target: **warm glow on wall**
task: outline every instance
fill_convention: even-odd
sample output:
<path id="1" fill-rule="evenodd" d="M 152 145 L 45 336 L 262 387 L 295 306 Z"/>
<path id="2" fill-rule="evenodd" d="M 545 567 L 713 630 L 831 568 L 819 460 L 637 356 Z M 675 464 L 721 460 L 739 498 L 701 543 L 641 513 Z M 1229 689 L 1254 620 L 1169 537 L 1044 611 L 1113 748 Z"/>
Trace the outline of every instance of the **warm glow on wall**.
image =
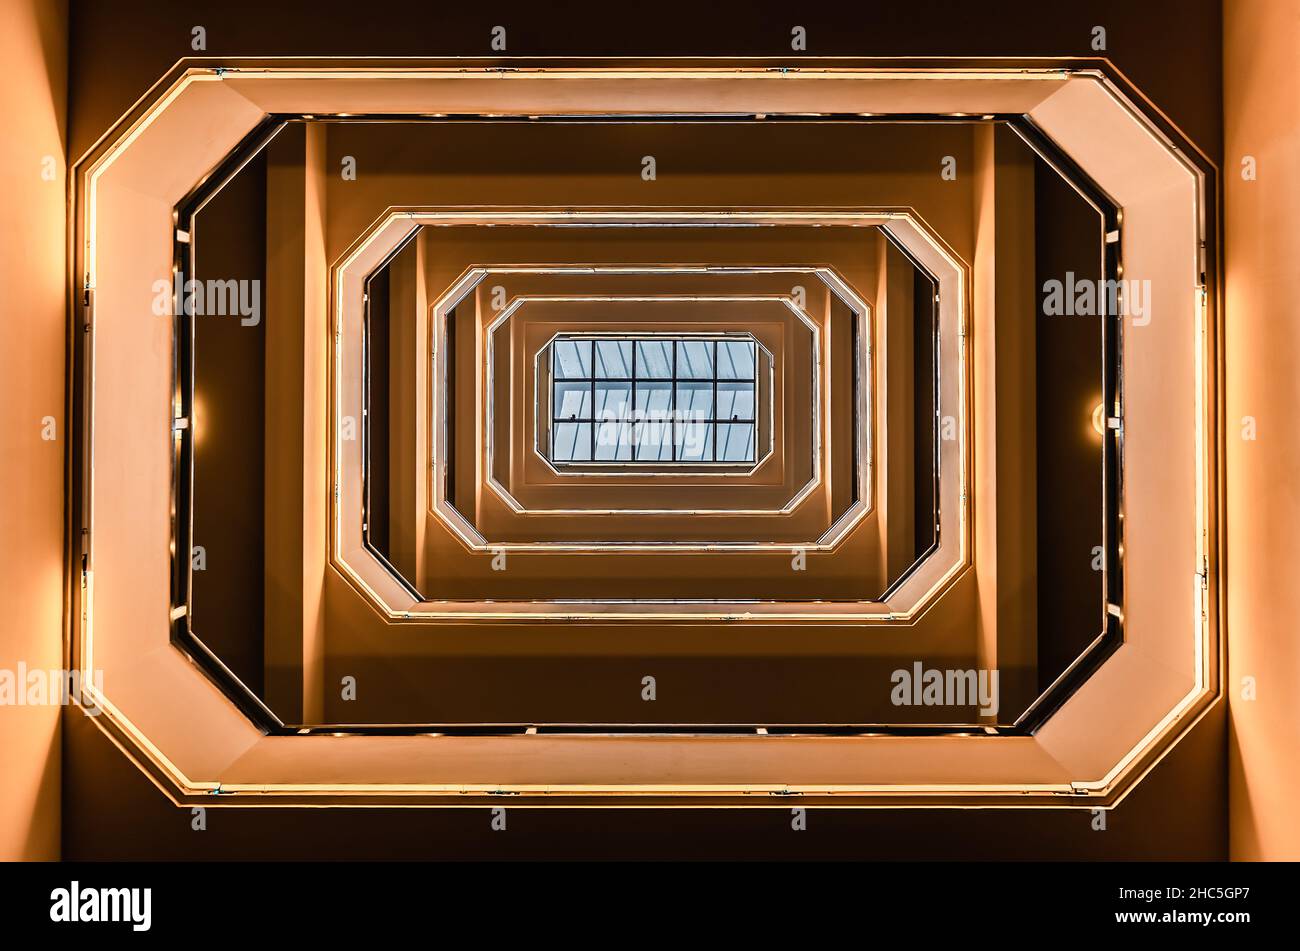
<path id="1" fill-rule="evenodd" d="M 193 397 L 190 423 L 193 441 L 196 447 L 202 444 L 206 426 L 206 409 L 205 402 L 199 394 L 195 393 Z"/>
<path id="2" fill-rule="evenodd" d="M 1104 435 L 1106 423 L 1104 408 L 1103 403 L 1099 402 L 1094 407 L 1091 414 L 1091 424 L 1094 431 L 1100 436 Z M 196 440 L 198 435 L 196 431 Z"/>

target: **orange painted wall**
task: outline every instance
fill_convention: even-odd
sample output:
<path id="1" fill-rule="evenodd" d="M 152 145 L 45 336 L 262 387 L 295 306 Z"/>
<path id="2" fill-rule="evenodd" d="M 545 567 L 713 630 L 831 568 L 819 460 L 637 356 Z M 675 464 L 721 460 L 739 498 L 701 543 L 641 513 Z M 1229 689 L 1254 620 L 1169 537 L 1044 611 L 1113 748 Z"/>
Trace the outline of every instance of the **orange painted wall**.
<path id="1" fill-rule="evenodd" d="M 1296 575 L 1296 548 L 1300 530 L 1300 434 L 1296 410 L 1300 402 L 1300 320 L 1295 307 L 1300 265 L 1300 7 L 1293 0 L 1242 0 L 1224 5 L 1224 44 L 1226 319 L 1226 445 L 1230 847 L 1232 859 L 1300 860 L 1300 712 L 1296 697 L 1300 686 L 1300 587 Z M 1254 181 L 1246 178 L 1248 157 L 1254 159 Z"/>
<path id="2" fill-rule="evenodd" d="M 0 180 L 5 184 L 0 205 L 0 436 L 0 535 L 0 571 L 4 593 L 0 624 L 0 669 L 18 678 L 23 670 L 62 668 L 63 544 L 63 498 L 65 447 L 65 228 L 68 24 L 66 0 L 4 0 L 0 5 L 0 61 L 5 64 L 8 79 L 0 88 L 0 111 L 6 124 L 0 156 Z M 0 705 L 0 776 L 0 860 L 58 858 L 60 847 L 60 739 L 58 706 Z"/>

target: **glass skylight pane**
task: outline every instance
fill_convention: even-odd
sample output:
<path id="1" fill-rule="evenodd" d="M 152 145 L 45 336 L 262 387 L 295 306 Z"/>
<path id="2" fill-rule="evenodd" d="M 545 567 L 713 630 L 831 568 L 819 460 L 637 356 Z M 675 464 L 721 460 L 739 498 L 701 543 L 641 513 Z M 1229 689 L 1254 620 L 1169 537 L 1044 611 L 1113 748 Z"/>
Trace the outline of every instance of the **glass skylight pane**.
<path id="1" fill-rule="evenodd" d="M 677 342 L 677 378 L 682 379 L 713 379 L 713 361 L 714 341 L 703 341 L 686 340 Z"/>
<path id="2" fill-rule="evenodd" d="M 557 379 L 591 378 L 592 362 L 592 341 L 580 341 L 559 339 L 553 344 L 554 364 L 554 374 Z"/>
<path id="3" fill-rule="evenodd" d="M 636 424 L 636 440 L 635 455 L 637 460 L 672 461 L 673 426 L 671 422 L 651 421 L 644 421 Z"/>
<path id="4" fill-rule="evenodd" d="M 672 377 L 673 365 L 673 342 L 669 340 L 637 340 L 636 345 L 636 376 L 640 379 L 663 379 Z"/>
<path id="5" fill-rule="evenodd" d="M 630 379 L 632 375 L 632 341 L 624 341 L 596 340 L 595 345 L 596 376 L 602 379 Z"/>
<path id="6" fill-rule="evenodd" d="M 644 419 L 667 419 L 671 416 L 672 382 L 644 382 L 638 381 L 635 390 L 635 408 L 637 415 Z"/>
<path id="7" fill-rule="evenodd" d="M 753 382 L 735 383 L 719 381 L 717 394 L 718 404 L 717 419 L 722 420 L 753 420 L 755 407 L 754 386 Z"/>
<path id="8" fill-rule="evenodd" d="M 551 458 L 556 462 L 752 463 L 756 460 L 757 344 L 752 338 L 733 337 L 719 338 L 648 334 L 639 338 L 559 337 L 552 343 L 553 391 L 551 420 Z"/>
<path id="9" fill-rule="evenodd" d="M 598 423 L 596 433 L 596 448 L 595 457 L 597 461 L 623 461 L 632 459 L 632 446 L 633 424 L 625 421 L 607 421 Z"/>
<path id="10" fill-rule="evenodd" d="M 718 379 L 753 379 L 755 375 L 755 362 L 756 358 L 755 345 L 752 341 L 718 341 Z"/>
<path id="11" fill-rule="evenodd" d="M 752 424 L 718 424 L 716 436 L 717 444 L 717 462 L 747 462 L 754 460 L 754 428 Z"/>
<path id="12" fill-rule="evenodd" d="M 591 461 L 591 451 L 592 423 L 556 423 L 553 433 L 553 450 L 552 460 L 560 462 Z"/>
<path id="13" fill-rule="evenodd" d="M 684 421 L 707 420 L 712 419 L 713 411 L 713 381 L 701 383 L 677 383 L 676 415 L 678 419 Z"/>
<path id="14" fill-rule="evenodd" d="M 597 381 L 596 386 L 596 405 L 595 418 L 600 421 L 627 419 L 631 418 L 632 412 L 631 400 L 632 384 L 619 382 L 611 383 Z"/>
<path id="15" fill-rule="evenodd" d="M 713 426 L 712 422 L 689 421 L 677 423 L 676 431 L 676 457 L 678 462 L 705 462 L 712 461 Z"/>
<path id="16" fill-rule="evenodd" d="M 586 382 L 557 382 L 555 386 L 555 402 L 554 415 L 557 420 L 578 419 L 591 419 L 591 384 Z"/>

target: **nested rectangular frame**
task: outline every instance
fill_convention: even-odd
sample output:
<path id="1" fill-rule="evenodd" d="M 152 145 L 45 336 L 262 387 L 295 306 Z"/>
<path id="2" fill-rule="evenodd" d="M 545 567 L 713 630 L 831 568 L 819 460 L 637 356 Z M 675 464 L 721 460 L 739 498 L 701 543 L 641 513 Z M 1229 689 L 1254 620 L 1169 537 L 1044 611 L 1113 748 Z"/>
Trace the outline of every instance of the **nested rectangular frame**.
<path id="1" fill-rule="evenodd" d="M 1106 626 L 1096 642 L 1094 643 L 1094 647 L 1106 646 L 1108 649 L 1104 651 L 1096 651 L 1090 650 L 1089 654 L 1091 662 L 1087 667 L 1089 669 L 1106 656 L 1110 649 L 1117 645 L 1119 633 L 1119 622 L 1123 616 L 1118 612 L 1113 611 L 1106 618 Z M 927 266 L 919 262 L 917 253 L 912 250 L 915 242 L 901 240 L 897 232 L 892 232 L 886 227 L 881 228 L 889 239 L 898 245 L 907 256 L 913 260 L 917 267 L 928 272 Z M 1080 677 L 1083 673 L 1086 666 L 1082 663 L 1083 657 L 1076 665 L 1062 677 L 1062 685 L 1069 679 Z M 1112 261 L 1117 262 L 1118 258 L 1116 253 L 1117 249 L 1112 246 L 1107 248 L 1107 253 Z M 398 247 L 404 245 L 415 232 L 412 230 L 402 237 L 398 243 Z M 896 217 L 905 221 L 913 217 L 907 212 L 897 213 Z M 492 217 L 492 223 L 497 223 L 504 219 L 498 217 Z M 865 315 L 870 308 L 864 308 L 861 314 Z M 717 602 L 689 602 L 692 603 L 701 603 L 712 604 Z M 464 220 L 454 215 L 455 220 L 459 221 Z M 182 440 L 183 442 L 186 434 L 182 432 Z M 366 274 L 366 278 L 368 282 L 370 274 Z M 1057 691 L 1053 691 L 1053 695 L 1059 695 Z M 1109 266 L 1106 273 L 1111 273 Z M 938 367 L 942 367 L 942 361 L 941 360 Z M 943 294 L 941 294 L 940 299 L 942 303 Z M 504 314 L 498 321 L 504 319 Z M 892 216 L 887 214 L 885 219 Z M 448 294 L 448 299 L 453 295 Z M 795 217 L 798 217 L 798 213 L 795 213 Z M 919 256 L 924 257 L 923 253 Z"/>
<path id="2" fill-rule="evenodd" d="M 331 535 L 333 562 L 394 618 L 535 618 L 552 612 L 569 619 L 731 619 L 740 617 L 832 623 L 910 619 L 962 572 L 969 556 L 968 428 L 969 351 L 964 330 L 969 291 L 968 267 L 908 209 L 837 211 L 813 210 L 589 210 L 485 209 L 463 210 L 390 209 L 332 269 L 333 354 L 331 467 L 338 490 L 332 494 Z M 813 602 L 691 601 L 641 603 L 625 600 L 569 602 L 467 602 L 419 600 L 367 547 L 361 528 L 360 502 L 365 462 L 359 441 L 349 446 L 338 437 L 343 416 L 361 417 L 363 369 L 361 340 L 365 307 L 363 287 L 367 278 L 418 226 L 438 223 L 627 226 L 742 222 L 752 224 L 832 224 L 877 227 L 905 246 L 938 286 L 939 413 L 957 419 L 957 439 L 938 441 L 939 541 L 928 557 L 918 562 L 878 601 Z M 430 332 L 442 333 L 443 316 L 483 277 L 472 269 L 443 294 L 433 311 Z M 430 444 L 435 460 L 443 458 L 447 432 L 444 387 L 430 387 L 433 406 Z M 461 526 L 462 542 L 473 548 L 584 550 L 590 546 L 563 544 L 488 544 L 466 523 Z M 861 506 L 854 506 L 814 545 L 745 546 L 826 550 L 834 548 L 833 538 L 861 514 Z M 831 271 L 815 268 L 837 294 L 854 300 L 857 296 Z M 445 348 L 435 336 L 435 379 L 446 378 Z M 860 412 L 868 412 L 864 387 L 858 396 Z M 644 547 L 619 544 L 601 550 L 620 551 Z M 824 442 L 828 421 L 824 417 L 817 431 Z M 456 520 L 457 513 L 443 511 L 444 522 Z M 741 546 L 703 545 L 702 551 Z M 874 380 L 874 369 L 868 364 L 864 379 Z"/>
<path id="3" fill-rule="evenodd" d="M 718 295 L 705 298 L 665 295 L 654 297 L 609 297 L 600 299 L 648 303 L 677 302 L 776 302 L 787 308 L 809 330 L 812 339 L 810 372 L 812 387 L 812 478 L 779 509 L 737 507 L 692 509 L 697 512 L 755 515 L 791 513 L 821 483 L 823 464 L 823 397 L 830 392 L 830 366 L 823 352 L 823 329 L 787 297 Z M 826 269 L 793 269 L 766 267 L 636 267 L 602 266 L 560 267 L 488 268 L 489 273 L 603 274 L 718 273 L 729 275 L 820 272 Z M 536 297 L 525 295 L 512 300 L 486 331 L 487 405 L 490 409 L 494 390 L 496 333 L 522 304 L 531 301 L 554 302 L 560 300 L 589 301 L 594 298 Z M 869 511 L 872 473 L 872 427 L 862 426 L 858 433 L 858 452 L 865 463 L 855 474 L 857 494 Z M 866 348 L 859 348 L 854 360 L 854 404 L 860 411 L 871 404 L 865 381 L 870 379 L 871 357 Z M 488 484 L 516 513 L 525 511 L 501 485 L 492 470 L 496 447 L 495 430 L 489 426 L 486 439 Z M 619 471 L 621 475 L 651 476 L 668 478 L 697 477 L 702 473 L 694 467 L 637 468 L 635 460 Z M 669 510 L 644 508 L 630 509 L 594 509 L 528 508 L 529 512 L 541 514 L 668 514 Z M 454 304 L 449 295 L 431 307 L 431 325 L 438 328 L 434 351 L 446 348 L 445 316 Z M 870 323 L 870 306 L 859 300 L 853 329 L 857 338 L 865 341 Z M 713 470 L 725 476 L 743 475 L 759 469 L 770 454 L 770 450 L 751 465 Z M 577 475 L 553 464 L 533 442 L 535 455 L 556 475 Z M 534 431 L 540 431 L 541 407 L 532 399 Z M 774 415 L 775 385 L 768 381 L 768 413 Z M 447 366 L 435 370 L 447 386 Z M 541 379 L 538 365 L 533 359 L 533 379 Z"/>
<path id="4" fill-rule="evenodd" d="M 639 516 L 694 514 L 749 516 L 785 515 L 797 511 L 814 492 L 825 489 L 823 478 L 829 444 L 821 435 L 832 383 L 830 361 L 824 358 L 822 343 L 828 334 L 787 296 L 745 295 L 682 296 L 667 294 L 653 297 L 629 296 L 574 297 L 520 295 L 490 324 L 487 340 L 488 383 L 484 400 L 485 411 L 492 414 L 498 388 L 496 378 L 496 339 L 505 322 L 525 303 L 590 302 L 597 300 L 614 303 L 707 305 L 714 304 L 777 304 L 808 330 L 811 342 L 808 372 L 812 418 L 809 435 L 810 476 L 802 486 L 790 485 L 787 497 L 779 508 L 744 505 L 699 505 L 675 508 L 643 506 L 620 508 L 594 506 L 582 509 L 521 504 L 501 483 L 493 466 L 498 453 L 495 427 L 487 427 L 486 463 L 488 487 L 516 514 L 551 515 L 616 515 Z M 742 465 L 726 464 L 641 465 L 635 460 L 615 464 L 558 466 L 547 458 L 537 440 L 525 438 L 523 449 L 561 480 L 585 475 L 600 477 L 652 477 L 697 487 L 709 479 L 742 480 L 776 463 L 783 471 L 790 460 L 774 456 L 777 441 L 786 447 L 791 434 L 773 424 L 766 449 L 755 462 Z M 827 528 L 845 531 L 871 509 L 871 431 L 868 425 L 855 426 L 855 465 L 853 507 Z M 492 273 L 577 273 L 643 275 L 659 273 L 694 274 L 706 269 L 669 267 L 492 269 Z M 788 356 L 774 341 L 771 349 L 758 342 L 758 347 L 770 360 L 764 385 L 766 418 L 775 420 L 777 364 L 789 371 Z M 851 406 L 860 407 L 870 403 L 862 381 L 870 364 L 870 355 L 859 347 L 853 361 Z M 540 347 L 530 363 L 533 377 L 520 384 L 526 396 L 544 379 L 539 360 L 557 334 Z M 708 272 L 730 275 L 786 273 L 784 268 L 716 267 Z M 855 313 L 851 329 L 856 339 L 865 340 L 871 308 L 864 304 Z M 718 541 L 714 544 L 734 550 L 765 550 L 782 547 L 775 543 Z M 532 410 L 527 427 L 540 434 L 543 408 L 538 399 L 526 399 Z M 734 317 L 722 323 L 731 328 L 727 333 L 754 338 Z M 674 550 L 707 550 L 707 542 L 672 542 Z M 591 336 L 628 336 L 620 332 L 583 331 Z M 518 415 L 518 399 L 511 397 L 510 416 Z M 635 325 L 653 336 L 652 322 Z M 688 331 L 673 331 L 678 338 L 691 337 Z M 533 345 L 525 344 L 524 357 Z"/>
<path id="5" fill-rule="evenodd" d="M 451 371 L 448 342 L 448 316 L 486 275 L 527 273 L 648 275 L 658 273 L 743 275 L 747 274 L 814 273 L 854 312 L 853 334 L 857 342 L 852 382 L 859 423 L 854 453 L 864 464 L 856 466 L 854 503 L 815 541 L 799 545 L 765 542 L 673 543 L 674 551 L 745 550 L 829 550 L 870 510 L 873 477 L 871 407 L 872 364 L 869 342 L 871 306 L 855 294 L 831 269 L 758 266 L 579 266 L 470 268 L 430 308 L 431 345 L 435 359 L 431 379 L 441 380 L 441 387 L 430 386 L 432 427 L 429 438 L 436 473 L 445 472 L 451 443 L 448 394 Z M 734 515 L 787 514 L 794 511 L 823 483 L 823 455 L 831 444 L 825 432 L 831 420 L 823 405 L 831 386 L 830 361 L 824 351 L 830 338 L 788 295 L 683 297 L 668 295 L 659 297 L 606 297 L 609 301 L 670 302 L 774 302 L 788 309 L 812 333 L 813 476 L 781 509 L 699 508 L 695 512 Z M 434 506 L 465 545 L 474 550 L 632 551 L 663 548 L 657 544 L 622 543 L 522 542 L 494 543 L 483 539 L 455 509 L 445 503 L 443 481 L 435 476 L 433 488 Z M 496 335 L 522 304 L 533 299 L 549 302 L 566 299 L 588 301 L 592 298 L 521 297 L 513 299 L 486 327 L 486 407 L 495 393 Z M 486 480 L 488 487 L 515 512 L 525 511 L 495 477 L 493 461 L 496 453 L 495 427 L 486 426 Z M 528 509 L 535 514 L 601 514 L 601 510 L 544 509 Z M 637 515 L 673 514 L 661 509 L 624 509 L 618 514 Z M 633 474 L 660 476 L 658 471 L 643 470 Z M 536 428 L 538 407 L 532 400 Z M 558 471 L 546 459 L 541 460 L 553 471 Z M 676 478 L 697 473 L 679 472 Z"/>
<path id="6" fill-rule="evenodd" d="M 1222 411 L 1205 401 L 1212 398 L 1221 369 L 1212 361 L 1217 353 L 1217 320 L 1207 316 L 1207 307 L 1218 303 L 1217 262 L 1212 239 L 1207 249 L 1203 239 L 1200 251 L 1191 253 L 1199 278 L 1193 353 L 1186 360 L 1195 362 L 1196 395 L 1195 456 L 1195 509 L 1199 619 L 1193 626 L 1194 681 L 1189 690 L 1170 711 L 1147 730 L 1147 713 L 1154 711 L 1148 703 L 1143 702 L 1141 733 L 1128 728 L 1111 732 L 1126 752 L 1117 760 L 1101 749 L 1110 735 L 1098 736 L 1093 719 L 1090 729 L 1094 741 L 1080 749 L 1076 741 L 1087 740 L 1076 731 L 1078 715 L 1096 707 L 1096 691 L 1089 689 L 1089 702 L 1073 697 L 1067 705 L 1070 715 L 1055 718 L 1044 733 L 1019 743 L 1009 740 L 995 744 L 1010 754 L 1013 747 L 1025 754 L 1040 740 L 1043 754 L 1053 757 L 1062 771 L 1045 770 L 1046 763 L 1039 759 L 1037 771 L 1030 760 L 1021 756 L 1018 781 L 995 780 L 994 774 L 1004 775 L 1005 770 L 992 768 L 988 756 L 979 761 L 987 768 L 978 769 L 974 760 L 960 758 L 960 747 L 940 738 L 910 744 L 899 737 L 892 746 L 891 767 L 885 772 L 894 778 L 898 766 L 922 755 L 930 763 L 939 749 L 948 749 L 955 757 L 950 763 L 963 778 L 956 781 L 933 778 L 908 780 L 856 778 L 848 783 L 802 782 L 793 784 L 799 791 L 828 803 L 868 804 L 882 796 L 892 797 L 893 804 L 953 805 L 957 804 L 1024 805 L 1034 801 L 1060 806 L 1114 805 L 1169 748 L 1168 741 L 1185 731 L 1204 711 L 1217 690 L 1218 655 L 1214 636 L 1221 618 L 1221 603 L 1216 591 L 1221 572 L 1212 542 L 1218 537 L 1217 481 L 1218 437 Z M 234 795 L 249 791 L 281 803 L 320 801 L 319 795 L 334 795 L 336 802 L 359 802 L 373 795 L 397 796 L 399 801 L 419 803 L 438 800 L 441 795 L 480 795 L 502 787 L 459 783 L 374 783 L 375 771 L 370 772 L 371 781 L 352 784 L 342 789 L 330 781 L 303 781 L 301 769 L 296 772 L 300 779 L 288 782 L 251 779 L 248 768 L 234 770 L 237 778 L 226 784 L 190 778 L 211 773 L 187 754 L 188 768 L 183 769 L 123 714 L 122 710 L 93 688 L 90 698 L 100 703 L 107 716 L 95 721 L 128 744 L 161 781 L 166 780 L 164 791 L 183 800 L 193 797 L 211 803 L 206 794 L 217 789 Z M 791 783 L 748 783 L 731 780 L 718 784 L 689 780 L 684 783 L 605 783 L 588 781 L 578 784 L 540 786 L 512 778 L 506 784 L 510 789 L 524 793 L 546 791 L 555 803 L 562 800 L 558 796 L 591 793 L 608 796 L 635 789 L 635 796 L 669 796 L 682 803 L 718 795 L 744 796 L 751 793 L 792 792 Z M 1035 98 L 1026 96 L 1024 110 L 1034 109 L 1050 125 L 1061 127 L 1064 115 L 1076 114 L 1080 106 L 1098 109 L 1085 93 L 1066 88 L 1065 84 L 1081 73 L 1077 70 L 1051 71 L 1037 79 L 1055 78 L 1061 85 Z M 90 315 L 99 287 L 95 280 L 95 184 L 106 156 L 101 154 L 87 174 L 89 205 L 87 216 L 86 292 L 83 299 L 75 294 L 78 315 L 84 309 L 86 330 L 90 329 Z M 1155 121 L 1128 102 L 1105 73 L 1095 68 L 1103 92 L 1131 111 L 1136 129 L 1122 133 L 1139 148 L 1146 148 L 1144 135 L 1152 142 L 1171 141 L 1167 123 Z M 1138 630 L 1145 649 L 1140 656 L 1128 650 L 1125 675 L 1132 674 L 1133 662 L 1148 651 L 1182 642 L 1182 624 L 1161 627 L 1152 624 L 1155 613 L 1148 594 Z M 86 521 L 80 530 L 83 572 L 82 591 L 72 586 L 74 602 L 93 604 L 93 586 L 90 574 L 90 553 L 95 550 L 91 540 L 89 489 L 91 471 L 76 483 L 89 494 L 78 508 L 78 515 Z M 1157 195 L 1133 191 L 1127 182 L 1121 200 L 1131 202 L 1137 214 L 1135 221 L 1143 222 L 1149 235 L 1161 197 Z M 75 640 L 83 667 L 92 669 L 92 615 L 87 609 Z M 1191 218 L 1205 236 L 1206 218 L 1210 217 L 1212 238 L 1214 207 L 1206 208 L 1197 192 L 1190 200 Z M 1187 158 L 1186 153 L 1177 157 L 1203 189 L 1206 175 L 1212 173 L 1212 164 Z M 1154 392 L 1173 384 L 1155 378 L 1138 380 L 1141 395 L 1149 399 Z M 88 401 L 94 389 L 94 360 L 81 363 L 86 372 L 84 389 L 79 390 Z M 104 312 L 111 317 L 121 306 L 121 291 L 119 287 L 105 298 Z M 356 757 L 345 753 L 349 743 L 342 744 L 331 762 L 336 772 Z M 752 747 L 751 766 L 755 756 L 762 759 L 762 749 L 794 749 L 773 737 L 772 743 Z M 233 748 L 224 741 L 218 750 L 209 745 L 205 758 L 209 766 Z M 265 766 L 276 761 L 269 749 L 263 757 L 241 759 L 245 767 Z M 842 759 L 858 747 L 875 748 L 868 737 L 837 749 Z M 191 698 L 213 716 L 221 712 L 208 699 L 200 696 Z M 111 537 L 117 521 L 110 512 L 105 515 L 101 529 Z M 1164 590 L 1174 585 L 1167 570 L 1153 579 Z M 991 69 L 982 78 L 994 85 L 1009 78 Z M 1180 314 L 1185 295 L 1181 289 L 1174 289 L 1174 310 Z M 948 77 L 936 68 L 933 75 L 912 74 L 914 81 Z M 1190 488 L 1177 482 L 1177 504 L 1182 505 L 1183 495 L 1191 496 Z M 977 94 L 966 93 L 973 105 L 989 95 L 992 86 Z M 111 547 L 102 570 L 111 573 L 116 549 Z M 102 475 L 113 490 L 125 488 L 109 472 Z M 1148 444 L 1141 449 L 1144 456 L 1163 449 L 1164 444 Z M 89 431 L 82 419 L 79 432 L 87 439 L 87 460 L 91 448 Z M 1091 162 L 1098 159 L 1097 147 L 1083 144 Z M 655 755 L 653 747 L 640 746 L 644 753 L 653 760 Z M 110 361 L 104 368 L 112 375 L 120 368 Z M 168 101 L 183 93 L 183 85 L 170 92 Z M 1047 771 L 1058 777 L 1081 777 L 1067 781 L 1049 779 Z M 131 701 L 137 715 L 147 714 L 135 700 Z M 1041 109 L 1037 106 L 1054 94 L 1057 98 Z M 457 747 L 468 750 L 476 746 L 469 740 Z M 1179 452 L 1193 437 L 1176 442 Z M 80 255 L 73 266 L 73 275 L 79 275 Z M 972 780 L 971 768 L 987 781 Z M 352 749 L 356 756 L 365 756 L 365 749 Z M 1137 512 L 1140 518 L 1151 521 L 1149 513 Z M 1176 667 L 1181 674 L 1185 663 L 1180 658 Z M 1026 768 L 1038 776 L 1037 780 L 1024 774 Z M 257 75 L 272 79 L 274 70 Z M 649 82 L 654 73 L 648 70 L 643 77 Z M 1138 251 L 1149 251 L 1148 246 L 1138 243 Z M 1073 801 L 1056 798 L 1062 795 L 1076 797 Z M 227 799 L 222 805 L 244 804 Z M 141 127 L 132 130 L 132 139 L 141 132 Z M 708 71 L 702 71 L 699 79 L 707 80 Z M 355 745 L 365 745 L 360 739 L 349 742 Z M 79 232 L 81 219 L 73 218 Z M 958 73 L 962 70 L 957 64 L 950 64 Z M 794 745 L 806 748 L 808 740 Z M 111 582 L 104 592 L 114 591 Z M 1106 170 L 1114 177 L 1113 165 Z M 1150 573 L 1149 559 L 1144 570 Z M 951 96 L 945 102 L 951 109 Z"/>

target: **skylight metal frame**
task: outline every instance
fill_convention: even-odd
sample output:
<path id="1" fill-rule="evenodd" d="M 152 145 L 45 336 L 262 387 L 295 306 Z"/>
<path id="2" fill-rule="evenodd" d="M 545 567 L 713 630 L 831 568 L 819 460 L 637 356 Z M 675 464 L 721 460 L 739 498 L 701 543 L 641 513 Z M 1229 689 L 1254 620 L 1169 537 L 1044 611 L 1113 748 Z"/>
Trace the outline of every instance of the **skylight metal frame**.
<path id="1" fill-rule="evenodd" d="M 549 376 L 546 381 L 550 399 L 546 437 L 547 455 L 553 466 L 617 469 L 630 465 L 683 466 L 751 466 L 759 462 L 760 344 L 750 333 L 694 334 L 650 331 L 636 334 L 604 334 L 560 333 L 546 347 Z M 555 432 L 562 424 L 589 425 L 590 456 L 586 459 L 558 459 L 555 454 Z M 749 343 L 753 354 L 753 377 L 719 377 L 718 343 Z M 586 343 L 590 348 L 590 377 L 559 376 L 556 366 L 556 345 L 569 342 Z M 597 364 L 597 342 L 629 343 L 631 355 L 629 377 L 600 376 Z M 751 432 L 750 451 L 745 459 L 718 459 L 718 426 L 748 423 Z M 672 349 L 671 370 L 669 377 L 641 377 L 637 371 L 642 343 L 669 343 Z M 719 385 L 739 385 L 750 384 L 752 410 L 748 417 L 721 418 L 718 414 Z M 693 417 L 686 422 L 679 418 L 678 402 L 680 386 L 711 384 L 709 417 Z M 601 459 L 597 456 L 598 430 L 611 425 L 629 427 L 631 435 L 628 458 Z M 671 427 L 668 459 L 638 456 L 642 426 L 648 422 Z M 710 343 L 710 374 L 706 376 L 680 376 L 678 363 L 684 343 Z M 587 382 L 590 392 L 590 416 L 558 416 L 562 386 Z M 624 415 L 614 418 L 598 414 L 598 384 L 627 384 L 629 398 Z M 656 418 L 637 408 L 638 384 L 668 386 L 669 404 L 667 419 Z M 709 426 L 708 446 L 709 459 L 678 458 L 681 430 L 686 426 Z"/>

